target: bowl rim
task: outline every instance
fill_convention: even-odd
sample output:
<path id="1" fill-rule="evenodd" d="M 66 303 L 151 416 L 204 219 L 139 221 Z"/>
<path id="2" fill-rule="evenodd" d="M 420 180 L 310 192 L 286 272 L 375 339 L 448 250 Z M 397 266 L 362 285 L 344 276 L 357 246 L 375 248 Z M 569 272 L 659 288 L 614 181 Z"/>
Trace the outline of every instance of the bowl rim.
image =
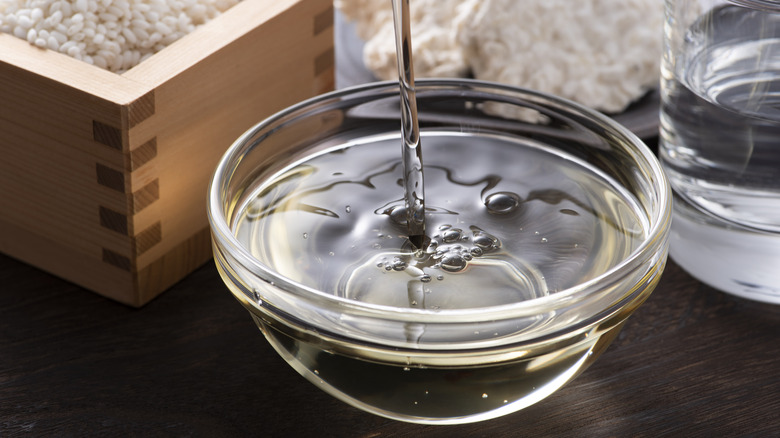
<path id="1" fill-rule="evenodd" d="M 519 87 L 487 81 L 460 78 L 456 79 L 417 79 L 415 89 L 445 88 L 451 90 L 475 89 L 497 91 L 545 101 L 559 108 L 588 118 L 610 130 L 631 145 L 632 155 L 644 162 L 653 180 L 649 182 L 657 196 L 654 215 L 648 217 L 650 226 L 646 239 L 623 260 L 597 276 L 575 286 L 538 298 L 507 304 L 473 308 L 445 309 L 422 309 L 390 306 L 361 302 L 322 291 L 280 275 L 253 257 L 234 235 L 227 221 L 222 194 L 223 182 L 228 182 L 239 157 L 253 147 L 255 142 L 249 142 L 258 132 L 293 114 L 327 101 L 361 94 L 386 92 L 399 89 L 398 81 L 385 81 L 368 83 L 337 90 L 307 99 L 281 110 L 257 123 L 235 140 L 220 159 L 208 187 L 207 211 L 216 250 L 227 251 L 234 260 L 278 289 L 310 302 L 355 315 L 395 321 L 432 323 L 474 322 L 539 315 L 576 304 L 628 275 L 658 251 L 658 247 L 666 244 L 671 221 L 671 188 L 659 161 L 652 151 L 632 132 L 602 113 L 561 97 Z M 631 297 L 636 290 L 632 289 L 610 301 L 610 305 L 592 317 L 612 313 Z"/>

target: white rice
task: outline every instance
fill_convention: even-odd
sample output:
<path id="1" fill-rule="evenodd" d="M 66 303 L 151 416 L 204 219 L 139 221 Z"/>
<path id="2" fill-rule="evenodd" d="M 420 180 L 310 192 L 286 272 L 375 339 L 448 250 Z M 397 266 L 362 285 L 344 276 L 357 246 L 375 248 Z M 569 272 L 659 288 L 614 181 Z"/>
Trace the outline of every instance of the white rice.
<path id="1" fill-rule="evenodd" d="M 411 15 L 415 74 L 419 77 L 467 76 L 529 88 L 564 97 L 609 113 L 618 113 L 659 84 L 663 15 L 663 0 L 411 0 Z M 391 7 L 389 0 L 336 0 L 335 4 L 348 19 L 355 21 L 358 34 L 365 40 L 364 63 L 378 78 L 388 80 L 397 78 Z"/>
<path id="2" fill-rule="evenodd" d="M 131 68 L 236 4 L 238 0 L 13 0 L 0 0 L 0 31 L 14 35 L 44 49 L 53 50 L 114 72 L 121 72 Z"/>

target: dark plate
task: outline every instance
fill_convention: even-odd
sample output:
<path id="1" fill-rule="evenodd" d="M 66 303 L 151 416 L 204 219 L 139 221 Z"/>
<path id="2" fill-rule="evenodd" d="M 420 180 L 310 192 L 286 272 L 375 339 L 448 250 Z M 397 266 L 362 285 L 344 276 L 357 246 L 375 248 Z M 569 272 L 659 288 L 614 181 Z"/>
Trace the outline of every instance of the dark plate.
<path id="1" fill-rule="evenodd" d="M 356 35 L 353 24 L 346 22 L 338 11 L 335 15 L 336 82 L 336 88 L 343 88 L 364 83 L 373 82 L 378 79 L 365 66 L 362 60 L 363 43 L 360 38 Z M 658 134 L 660 96 L 657 89 L 651 91 L 630 106 L 622 113 L 609 115 L 615 120 L 643 139 L 655 138 Z"/>

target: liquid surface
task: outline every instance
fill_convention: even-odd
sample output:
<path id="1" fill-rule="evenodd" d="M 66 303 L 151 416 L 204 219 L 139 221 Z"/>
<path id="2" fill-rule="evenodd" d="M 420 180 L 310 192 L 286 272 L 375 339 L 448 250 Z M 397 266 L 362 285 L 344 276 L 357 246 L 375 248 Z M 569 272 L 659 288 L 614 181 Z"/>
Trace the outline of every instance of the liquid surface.
<path id="1" fill-rule="evenodd" d="M 262 262 L 281 275 L 310 287 L 353 300 L 402 308 L 449 309 L 503 305 L 544 296 L 576 285 L 600 275 L 624 259 L 644 240 L 647 227 L 632 198 L 619 189 L 610 179 L 583 162 L 538 145 L 491 136 L 439 131 L 423 133 L 428 161 L 425 168 L 427 196 L 426 221 L 431 242 L 425 251 L 416 250 L 409 244 L 397 134 L 363 139 L 360 143 L 335 148 L 298 163 L 275 175 L 241 208 L 234 227 L 238 239 Z"/>
<path id="2" fill-rule="evenodd" d="M 777 268 L 780 259 L 780 147 L 780 16 L 731 6 L 714 9 L 700 19 L 687 33 L 685 50 L 674 67 L 666 63 L 667 75 L 663 85 L 660 152 L 665 170 L 677 195 L 672 232 L 671 254 L 682 267 L 704 282 L 722 290 L 761 301 L 780 302 L 780 272 Z"/>

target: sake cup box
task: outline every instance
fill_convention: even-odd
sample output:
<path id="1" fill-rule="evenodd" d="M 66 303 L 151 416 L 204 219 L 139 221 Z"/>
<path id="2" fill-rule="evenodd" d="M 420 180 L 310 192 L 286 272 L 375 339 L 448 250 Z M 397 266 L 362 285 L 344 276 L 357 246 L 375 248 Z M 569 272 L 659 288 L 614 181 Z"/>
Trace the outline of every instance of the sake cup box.
<path id="1" fill-rule="evenodd" d="M 42 49 L 12 35 L 0 33 L 0 251 L 107 297 L 132 306 L 141 306 L 212 258 L 206 210 L 206 188 L 218 160 L 232 142 L 261 119 L 289 105 L 334 88 L 333 11 L 332 0 L 244 0 L 212 20 L 120 75 L 54 51 Z"/>

